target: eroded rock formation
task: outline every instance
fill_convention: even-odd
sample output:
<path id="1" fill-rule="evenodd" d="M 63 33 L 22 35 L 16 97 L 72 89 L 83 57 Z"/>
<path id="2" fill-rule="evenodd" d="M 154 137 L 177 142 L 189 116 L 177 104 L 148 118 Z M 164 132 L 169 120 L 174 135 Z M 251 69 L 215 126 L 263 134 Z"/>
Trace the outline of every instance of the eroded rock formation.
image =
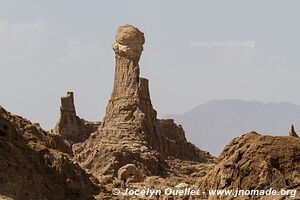
<path id="1" fill-rule="evenodd" d="M 204 179 L 200 180 L 199 187 L 209 189 L 252 189 L 267 190 L 271 188 L 278 190 L 283 189 L 296 189 L 300 190 L 300 139 L 295 137 L 281 136 L 263 136 L 254 132 L 251 132 L 233 140 L 225 148 L 219 157 L 217 163 Z M 212 196 L 208 199 L 230 199 L 233 197 L 227 196 Z M 283 197 L 275 196 L 269 196 L 268 199 L 283 199 Z M 252 197 L 244 196 L 240 196 L 235 199 L 247 199 Z M 263 199 L 268 197 L 253 197 L 251 198 Z"/>
<path id="2" fill-rule="evenodd" d="M 55 135 L 46 132 L 37 124 L 33 124 L 29 121 L 19 116 L 13 115 L 0 107 L 0 195 L 0 199 L 28 200 L 35 199 L 94 199 L 94 195 L 98 194 L 100 190 L 97 179 L 88 174 L 77 164 L 73 163 L 68 151 L 67 147 L 62 140 Z"/>
<path id="3" fill-rule="evenodd" d="M 145 40 L 142 32 L 135 27 L 129 25 L 119 26 L 116 35 L 116 41 L 112 46 L 115 53 L 115 70 L 114 85 L 111 97 L 107 106 L 105 116 L 102 122 L 100 130 L 92 134 L 90 138 L 81 145 L 77 145 L 73 147 L 77 161 L 81 163 L 83 167 L 91 171 L 95 176 L 99 177 L 104 175 L 116 177 L 118 169 L 127 164 L 133 164 L 146 175 L 166 175 L 168 168 L 166 161 L 169 158 L 175 158 L 206 162 L 214 160 L 209 153 L 200 150 L 188 142 L 186 140 L 183 129 L 179 126 L 175 124 L 173 120 L 158 120 L 156 112 L 152 107 L 149 91 L 148 80 L 140 77 L 140 73 L 139 62 Z"/>
<path id="4" fill-rule="evenodd" d="M 90 136 L 90 134 L 96 130 L 100 124 L 94 123 L 92 123 L 80 118 L 76 115 L 76 111 L 75 109 L 73 92 L 67 92 L 67 96 L 63 97 L 61 97 L 60 118 L 58 121 L 54 130 L 54 132 L 59 134 L 63 139 L 71 143 L 83 142 L 85 140 Z"/>
<path id="5" fill-rule="evenodd" d="M 127 130 L 137 135 L 142 136 L 141 141 L 153 141 L 154 144 L 156 117 L 156 112 L 152 106 L 148 86 L 148 80 L 144 78 L 140 78 L 140 69 L 138 63 L 143 50 L 144 38 L 144 34 L 136 28 L 130 25 L 125 25 L 118 28 L 116 36 L 116 41 L 113 45 L 113 49 L 115 53 L 116 62 L 115 67 L 115 74 L 113 91 L 107 107 L 105 116 L 102 125 L 102 130 L 110 132 L 109 131 L 114 129 L 121 130 Z"/>

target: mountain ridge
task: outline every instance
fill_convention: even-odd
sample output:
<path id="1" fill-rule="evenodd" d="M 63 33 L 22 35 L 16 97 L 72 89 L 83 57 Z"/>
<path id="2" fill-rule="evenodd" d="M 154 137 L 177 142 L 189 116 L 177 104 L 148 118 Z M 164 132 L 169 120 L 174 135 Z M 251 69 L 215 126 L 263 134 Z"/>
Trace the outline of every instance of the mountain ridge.
<path id="1" fill-rule="evenodd" d="M 186 136 L 189 140 L 194 142 L 197 146 L 210 152 L 216 156 L 229 141 L 233 138 L 239 136 L 240 133 L 255 131 L 269 135 L 273 135 L 277 136 L 282 135 L 286 135 L 291 124 L 294 124 L 296 128 L 300 126 L 300 106 L 289 102 L 282 102 L 278 103 L 268 102 L 266 103 L 258 101 L 247 101 L 236 99 L 226 99 L 222 100 L 213 100 L 197 106 L 193 109 L 183 114 L 166 115 L 162 118 L 171 118 L 184 127 L 186 131 Z M 218 141 L 214 139 L 218 137 Z"/>

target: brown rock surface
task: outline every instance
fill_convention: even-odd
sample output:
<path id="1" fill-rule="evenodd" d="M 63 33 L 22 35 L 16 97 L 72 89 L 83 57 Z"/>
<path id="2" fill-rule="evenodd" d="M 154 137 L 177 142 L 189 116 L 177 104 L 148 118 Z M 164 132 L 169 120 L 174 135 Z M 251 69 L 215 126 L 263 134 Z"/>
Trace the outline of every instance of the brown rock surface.
<path id="1" fill-rule="evenodd" d="M 201 188 L 212 189 L 257 189 L 266 190 L 270 188 L 277 189 L 275 190 L 298 188 L 298 195 L 300 188 L 299 176 L 300 166 L 300 139 L 295 137 L 281 136 L 263 136 L 253 132 L 251 132 L 233 140 L 225 148 L 219 157 L 217 163 L 212 170 L 208 173 L 206 177 L 200 181 L 199 185 Z M 229 199 L 232 197 L 222 197 L 224 198 L 210 196 L 210 199 Z M 248 199 L 248 197 L 240 196 L 239 199 Z"/>
<path id="2" fill-rule="evenodd" d="M 55 133 L 59 134 L 62 138 L 72 144 L 78 142 L 82 142 L 88 138 L 92 132 L 96 131 L 97 129 L 100 124 L 89 122 L 85 120 L 80 118 L 76 115 L 76 111 L 75 109 L 73 92 L 67 92 L 67 96 L 61 98 L 60 117 L 59 121 L 58 121 L 54 130 L 54 134 Z"/>
<path id="3" fill-rule="evenodd" d="M 38 124 L 33 124 L 29 121 L 18 116 L 13 115 L 5 110 L 1 107 L 0 110 L 0 195 L 1 199 L 27 200 L 38 199 L 47 199 L 51 200 L 58 199 L 94 199 L 94 195 L 99 193 L 100 189 L 97 184 L 97 180 L 85 172 L 78 164 L 74 164 L 68 152 L 64 153 L 61 151 L 69 151 L 63 140 L 59 139 L 57 136 L 46 133 Z"/>
<path id="4" fill-rule="evenodd" d="M 143 45 L 145 42 L 144 33 L 143 33 L 137 28 L 131 25 L 127 24 L 126 25 L 120 26 L 118 28 L 116 36 L 116 42 L 122 45 L 129 45 L 127 46 L 134 45 Z"/>
<path id="5" fill-rule="evenodd" d="M 164 119 L 158 120 L 157 129 L 158 134 L 156 139 L 158 146 L 156 147 L 161 154 L 165 157 L 174 158 L 184 159 L 203 162 L 211 161 L 213 159 L 208 152 L 203 151 L 199 150 L 196 146 L 186 140 L 185 133 L 181 125 L 176 124 L 173 119 Z"/>

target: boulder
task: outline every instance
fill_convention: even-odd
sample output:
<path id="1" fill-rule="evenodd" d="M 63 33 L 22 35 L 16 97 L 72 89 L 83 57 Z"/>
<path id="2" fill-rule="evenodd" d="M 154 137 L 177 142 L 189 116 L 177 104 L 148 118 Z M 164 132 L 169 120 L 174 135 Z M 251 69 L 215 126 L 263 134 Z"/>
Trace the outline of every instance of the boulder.
<path id="1" fill-rule="evenodd" d="M 143 181 L 145 176 L 143 174 L 134 164 L 128 164 L 122 167 L 118 170 L 118 179 L 123 181 L 127 183 L 141 182 Z"/>

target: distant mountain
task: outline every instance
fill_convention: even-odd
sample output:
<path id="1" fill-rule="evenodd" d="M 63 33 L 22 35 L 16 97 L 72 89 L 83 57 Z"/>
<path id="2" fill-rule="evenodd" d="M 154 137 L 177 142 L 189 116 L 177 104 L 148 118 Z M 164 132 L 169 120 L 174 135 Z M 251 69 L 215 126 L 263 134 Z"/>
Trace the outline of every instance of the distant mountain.
<path id="1" fill-rule="evenodd" d="M 254 101 L 249 102 L 240 100 L 215 100 L 198 106 L 192 110 L 184 114 L 178 115 L 167 115 L 162 118 L 173 118 L 179 124 L 181 124 L 186 132 L 187 139 L 202 149 L 206 150 L 215 155 L 218 155 L 229 142 L 233 138 L 245 133 L 252 131 L 256 131 L 264 134 L 273 135 L 288 135 L 288 131 L 291 124 L 294 124 L 296 129 L 300 127 L 300 106 L 285 102 L 277 104 L 275 103 L 265 103 Z"/>

